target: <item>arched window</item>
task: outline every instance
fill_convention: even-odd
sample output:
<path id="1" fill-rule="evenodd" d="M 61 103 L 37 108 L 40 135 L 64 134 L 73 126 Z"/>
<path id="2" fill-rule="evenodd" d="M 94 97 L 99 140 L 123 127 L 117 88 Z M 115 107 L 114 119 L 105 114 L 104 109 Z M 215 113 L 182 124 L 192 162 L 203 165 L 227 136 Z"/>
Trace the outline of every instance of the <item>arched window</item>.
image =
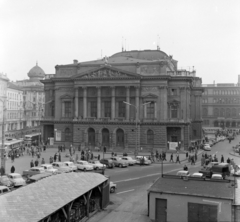
<path id="1" fill-rule="evenodd" d="M 214 110 L 214 116 L 218 117 L 219 115 L 219 110 L 220 109 L 216 108 Z"/>
<path id="2" fill-rule="evenodd" d="M 220 112 L 220 116 L 223 117 L 225 116 L 225 112 L 224 108 L 221 108 Z"/>
<path id="3" fill-rule="evenodd" d="M 69 128 L 66 128 L 65 131 L 65 140 L 66 142 L 70 142 L 71 140 L 71 132 Z"/>
<path id="4" fill-rule="evenodd" d="M 152 144 L 150 145 L 154 144 L 154 135 L 153 131 L 149 129 L 147 132 L 147 144 L 149 145 Z"/>
<path id="5" fill-rule="evenodd" d="M 117 146 L 124 146 L 124 131 L 121 129 L 117 129 L 116 134 L 116 140 Z"/>
<path id="6" fill-rule="evenodd" d="M 93 128 L 89 128 L 88 131 L 88 144 L 91 146 L 95 146 L 95 130 Z"/>
<path id="7" fill-rule="evenodd" d="M 230 110 L 231 109 L 227 108 L 226 113 L 226 117 L 230 117 Z"/>

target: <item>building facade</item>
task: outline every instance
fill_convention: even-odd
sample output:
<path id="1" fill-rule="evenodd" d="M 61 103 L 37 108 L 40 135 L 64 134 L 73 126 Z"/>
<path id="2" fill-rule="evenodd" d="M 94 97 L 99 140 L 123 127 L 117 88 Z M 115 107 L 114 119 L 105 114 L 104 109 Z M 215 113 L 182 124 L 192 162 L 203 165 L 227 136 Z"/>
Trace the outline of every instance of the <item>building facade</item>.
<path id="1" fill-rule="evenodd" d="M 40 68 L 37 63 L 28 73 L 29 79 L 23 80 L 18 81 L 9 83 L 8 92 L 8 106 L 7 123 L 8 121 L 6 136 L 12 138 L 18 138 L 22 137 L 26 134 L 30 134 L 36 132 L 41 132 L 40 125 L 40 121 L 44 113 L 44 108 L 45 100 L 44 89 L 43 84 L 39 81 L 45 78 L 45 73 L 41 67 Z"/>
<path id="2" fill-rule="evenodd" d="M 176 60 L 159 50 L 146 50 L 142 51 L 125 51 L 115 54 L 110 57 L 94 61 L 80 63 L 75 59 L 73 64 L 56 66 L 56 74 L 47 76 L 43 82 L 47 104 L 45 106 L 45 116 L 42 122 L 44 140 L 54 137 L 55 143 L 88 147 L 100 146 L 109 149 L 138 149 L 142 148 L 150 151 L 157 148 L 166 149 L 168 142 L 178 142 L 182 148 L 188 149 L 190 140 L 201 140 L 202 129 L 201 108 L 202 94 L 201 79 L 197 77 L 195 71 L 178 70 Z"/>
<path id="3" fill-rule="evenodd" d="M 202 99 L 203 126 L 208 127 L 215 127 L 239 129 L 240 127 L 240 76 L 239 74 L 237 84 L 232 83 L 210 84 L 203 85 L 204 91 Z"/>

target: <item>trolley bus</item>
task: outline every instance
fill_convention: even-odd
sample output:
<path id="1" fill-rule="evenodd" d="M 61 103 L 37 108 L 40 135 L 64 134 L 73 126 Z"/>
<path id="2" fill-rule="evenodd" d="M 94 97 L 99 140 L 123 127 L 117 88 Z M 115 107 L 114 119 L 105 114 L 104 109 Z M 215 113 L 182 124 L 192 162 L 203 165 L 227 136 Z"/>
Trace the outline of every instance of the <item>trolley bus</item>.
<path id="1" fill-rule="evenodd" d="M 37 133 L 33 134 L 25 135 L 24 140 L 25 144 L 32 145 L 32 144 L 37 145 L 39 144 L 39 141 L 41 141 L 41 133 Z"/>
<path id="2" fill-rule="evenodd" d="M 9 157 L 9 153 L 11 153 L 13 151 L 19 150 L 20 147 L 24 145 L 24 140 L 14 139 L 10 139 L 12 140 L 5 140 L 4 143 L 5 152 Z M 2 143 L 0 143 L 0 146 L 2 146 Z"/>

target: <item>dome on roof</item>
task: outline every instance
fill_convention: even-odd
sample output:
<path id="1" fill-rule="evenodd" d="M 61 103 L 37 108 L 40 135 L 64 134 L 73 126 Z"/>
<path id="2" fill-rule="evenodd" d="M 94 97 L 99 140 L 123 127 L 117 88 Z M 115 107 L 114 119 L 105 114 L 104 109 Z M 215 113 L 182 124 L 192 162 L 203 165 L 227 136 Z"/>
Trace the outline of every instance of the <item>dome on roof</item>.
<path id="1" fill-rule="evenodd" d="M 158 50 L 145 50 L 137 51 L 139 50 L 135 50 L 131 51 L 125 51 L 117 53 L 111 56 L 112 57 L 118 57 L 122 56 L 127 57 L 138 59 L 145 60 L 162 60 L 168 58 L 168 56 L 165 52 Z"/>
<path id="2" fill-rule="evenodd" d="M 29 78 L 32 79 L 43 79 L 45 77 L 45 73 L 42 68 L 38 66 L 38 62 L 36 65 L 36 66 L 33 67 L 28 73 Z"/>

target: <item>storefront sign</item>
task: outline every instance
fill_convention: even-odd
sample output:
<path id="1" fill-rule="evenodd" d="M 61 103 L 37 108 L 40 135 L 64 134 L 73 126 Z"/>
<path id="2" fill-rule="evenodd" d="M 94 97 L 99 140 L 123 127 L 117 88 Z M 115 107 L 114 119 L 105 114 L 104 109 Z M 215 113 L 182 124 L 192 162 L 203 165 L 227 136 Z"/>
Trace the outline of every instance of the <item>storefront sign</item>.
<path id="1" fill-rule="evenodd" d="M 169 150 L 176 150 L 176 149 L 178 146 L 178 142 L 169 142 Z"/>
<path id="2" fill-rule="evenodd" d="M 61 131 L 56 131 L 56 141 L 61 141 Z"/>

